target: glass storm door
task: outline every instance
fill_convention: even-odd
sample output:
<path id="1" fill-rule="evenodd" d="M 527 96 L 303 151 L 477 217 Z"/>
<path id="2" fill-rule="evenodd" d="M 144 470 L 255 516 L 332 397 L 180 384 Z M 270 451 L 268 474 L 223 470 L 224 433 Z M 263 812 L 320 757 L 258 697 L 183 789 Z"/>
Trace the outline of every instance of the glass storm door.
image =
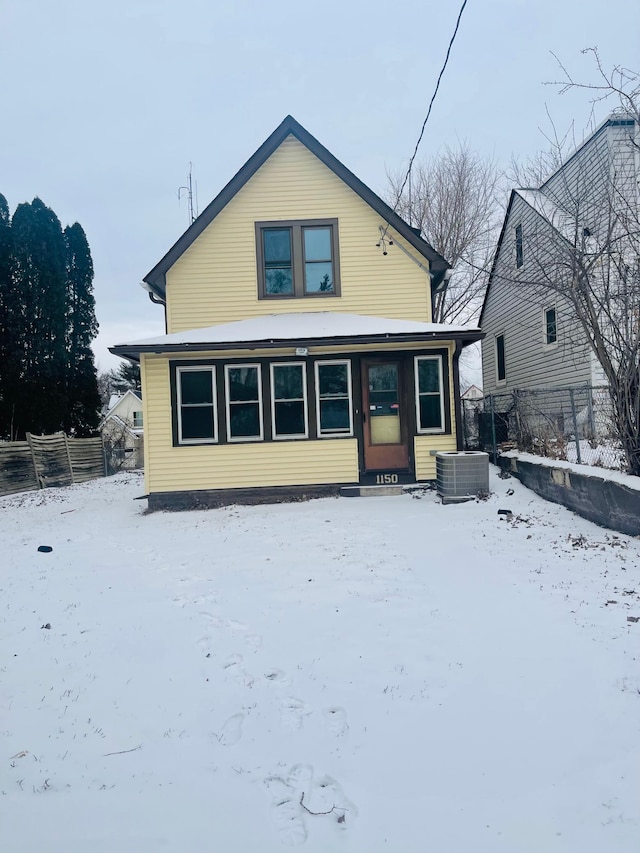
<path id="1" fill-rule="evenodd" d="M 397 361 L 379 362 L 365 362 L 363 364 L 363 385 L 364 447 L 365 471 L 390 471 L 408 468 L 409 461 L 403 405 L 401 364 Z"/>

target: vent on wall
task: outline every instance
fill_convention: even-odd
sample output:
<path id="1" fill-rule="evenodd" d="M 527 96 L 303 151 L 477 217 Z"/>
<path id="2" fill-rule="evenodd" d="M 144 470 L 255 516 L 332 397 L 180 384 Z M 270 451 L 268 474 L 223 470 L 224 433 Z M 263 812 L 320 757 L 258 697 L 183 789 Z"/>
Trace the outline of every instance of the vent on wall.
<path id="1" fill-rule="evenodd" d="M 489 493 L 489 457 L 487 453 L 481 452 L 437 452 L 436 457 L 437 491 L 444 503 L 470 500 L 480 493 Z"/>

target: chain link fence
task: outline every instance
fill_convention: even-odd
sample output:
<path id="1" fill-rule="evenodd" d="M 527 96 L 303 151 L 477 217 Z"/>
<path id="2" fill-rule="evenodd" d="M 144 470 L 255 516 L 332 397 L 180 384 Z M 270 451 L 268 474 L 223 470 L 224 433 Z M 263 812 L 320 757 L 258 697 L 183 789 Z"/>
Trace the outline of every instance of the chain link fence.
<path id="1" fill-rule="evenodd" d="M 480 400 L 463 400 L 463 426 L 465 447 L 470 450 L 483 450 L 492 454 L 494 461 L 499 450 L 516 449 L 541 456 L 623 471 L 625 466 L 624 454 L 615 435 L 610 398 L 607 387 L 582 386 L 571 388 L 549 388 L 490 395 Z"/>

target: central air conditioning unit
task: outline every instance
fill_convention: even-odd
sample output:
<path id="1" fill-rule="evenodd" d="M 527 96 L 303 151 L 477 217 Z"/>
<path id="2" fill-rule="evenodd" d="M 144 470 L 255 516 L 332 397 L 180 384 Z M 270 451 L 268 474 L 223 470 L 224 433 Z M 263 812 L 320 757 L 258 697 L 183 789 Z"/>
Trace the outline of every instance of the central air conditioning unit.
<path id="1" fill-rule="evenodd" d="M 463 452 L 437 452 L 436 457 L 437 491 L 443 503 L 449 503 L 460 502 L 473 499 L 480 493 L 489 494 L 489 454 L 482 452 L 461 451 Z"/>

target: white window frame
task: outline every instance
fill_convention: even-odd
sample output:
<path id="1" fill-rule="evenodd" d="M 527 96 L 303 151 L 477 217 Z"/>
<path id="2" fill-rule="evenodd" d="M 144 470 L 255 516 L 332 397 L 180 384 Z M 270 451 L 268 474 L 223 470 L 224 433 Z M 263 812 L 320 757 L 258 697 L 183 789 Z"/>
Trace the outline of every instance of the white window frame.
<path id="1" fill-rule="evenodd" d="M 353 403 L 352 380 L 352 368 L 350 359 L 332 359 L 330 360 L 317 360 L 314 364 L 315 391 L 316 415 L 317 437 L 323 439 L 329 439 L 353 437 Z M 322 432 L 321 427 L 319 372 L 320 367 L 331 365 L 347 365 L 347 384 L 349 419 L 349 431 L 333 432 Z"/>
<path id="2" fill-rule="evenodd" d="M 137 410 L 132 413 L 133 428 L 143 428 L 143 414 L 142 410 Z M 139 418 L 136 418 L 136 415 L 139 415 Z"/>
<path id="3" fill-rule="evenodd" d="M 543 337 L 543 346 L 545 350 L 557 349 L 558 343 L 558 313 L 556 303 L 545 306 L 542 311 Z M 551 310 L 553 310 L 555 314 L 555 321 L 556 337 L 554 342 L 548 342 L 547 337 L 547 313 Z"/>
<path id="4" fill-rule="evenodd" d="M 308 418 L 308 405 L 306 363 L 299 361 L 294 362 L 270 362 L 270 388 L 271 410 L 272 438 L 276 441 L 305 439 L 309 437 Z M 288 400 L 276 399 L 275 394 L 275 370 L 280 367 L 300 367 L 302 371 L 303 381 L 302 385 L 303 395 L 302 399 L 304 415 L 304 433 L 292 434 L 277 434 L 276 427 L 276 402 L 286 402 Z M 298 402 L 297 398 L 291 402 Z"/>
<path id="5" fill-rule="evenodd" d="M 218 427 L 216 370 L 215 366 L 203 365 L 190 365 L 176 367 L 176 405 L 178 444 L 183 445 L 214 444 L 218 442 Z M 182 439 L 182 411 L 183 407 L 190 408 L 201 408 L 206 405 L 210 404 L 182 404 L 182 395 L 181 378 L 183 373 L 192 372 L 211 372 L 212 393 L 213 436 L 208 438 Z"/>
<path id="6" fill-rule="evenodd" d="M 494 340 L 494 349 L 495 371 L 496 386 L 500 387 L 506 385 L 507 378 L 506 353 L 506 337 L 504 332 L 495 333 Z M 504 378 L 503 376 L 502 380 L 499 376 L 498 367 L 498 347 L 497 340 L 502 336 L 503 342 Z"/>
<path id="7" fill-rule="evenodd" d="M 260 363 L 230 363 L 224 365 L 225 379 L 225 400 L 227 441 L 230 443 L 242 443 L 260 441 L 264 440 L 264 420 L 262 390 L 262 375 Z M 259 426 L 260 430 L 259 435 L 251 436 L 243 436 L 231 437 L 231 421 L 230 414 L 232 405 L 250 402 L 254 403 L 257 401 L 236 401 L 232 404 L 230 400 L 230 393 L 229 370 L 238 368 L 256 368 L 258 379 L 258 396 Z"/>
<path id="8" fill-rule="evenodd" d="M 414 375 L 415 397 L 416 419 L 417 432 L 420 434 L 441 434 L 445 432 L 445 409 L 444 405 L 445 391 L 444 386 L 443 357 L 440 355 L 420 355 L 414 357 Z M 419 383 L 419 361 L 438 361 L 438 374 L 440 405 L 440 411 L 441 427 L 436 427 L 422 428 L 420 425 L 420 396 L 435 396 L 435 392 L 420 392 Z"/>

